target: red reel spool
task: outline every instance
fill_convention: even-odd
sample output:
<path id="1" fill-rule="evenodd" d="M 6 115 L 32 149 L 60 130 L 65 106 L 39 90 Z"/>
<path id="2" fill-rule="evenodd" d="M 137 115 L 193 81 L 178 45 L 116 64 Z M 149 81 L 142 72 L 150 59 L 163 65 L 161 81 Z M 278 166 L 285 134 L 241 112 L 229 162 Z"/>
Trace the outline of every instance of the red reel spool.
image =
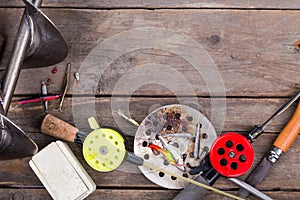
<path id="1" fill-rule="evenodd" d="M 229 177 L 237 177 L 242 175 L 246 173 L 251 167 L 254 161 L 254 151 L 253 147 L 246 137 L 240 134 L 231 132 L 220 135 L 212 145 L 210 153 L 210 160 L 212 165 L 218 173 L 224 176 Z"/>

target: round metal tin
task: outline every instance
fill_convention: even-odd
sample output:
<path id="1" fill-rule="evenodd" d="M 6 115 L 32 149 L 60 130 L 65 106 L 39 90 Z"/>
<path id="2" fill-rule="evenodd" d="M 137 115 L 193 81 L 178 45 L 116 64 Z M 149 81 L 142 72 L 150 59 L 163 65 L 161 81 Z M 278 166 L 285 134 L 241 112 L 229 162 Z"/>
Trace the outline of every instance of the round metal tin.
<path id="1" fill-rule="evenodd" d="M 134 153 L 147 161 L 160 167 L 165 170 L 175 173 L 180 176 L 188 177 L 193 179 L 195 177 L 188 173 L 193 168 L 199 165 L 204 156 L 208 153 L 213 142 L 217 137 L 217 135 L 214 128 L 208 119 L 201 113 L 199 111 L 188 106 L 175 104 L 177 105 L 170 105 L 159 108 L 150 113 L 142 122 L 136 133 L 134 143 Z M 173 189 L 180 189 L 185 187 L 188 183 L 175 177 L 172 177 L 161 172 L 152 170 L 144 166 L 139 166 L 141 172 L 152 182 L 163 187 Z M 149 148 L 149 144 L 154 144 L 162 148 L 164 148 L 160 137 L 162 137 L 167 144 L 175 147 L 180 154 L 181 165 L 177 166 L 173 165 L 163 154 L 156 152 Z M 195 146 L 195 141 L 197 141 L 196 135 L 199 136 L 199 143 L 198 154 L 198 158 L 195 158 L 194 154 Z M 197 135 L 196 133 L 197 123 L 200 128 Z"/>

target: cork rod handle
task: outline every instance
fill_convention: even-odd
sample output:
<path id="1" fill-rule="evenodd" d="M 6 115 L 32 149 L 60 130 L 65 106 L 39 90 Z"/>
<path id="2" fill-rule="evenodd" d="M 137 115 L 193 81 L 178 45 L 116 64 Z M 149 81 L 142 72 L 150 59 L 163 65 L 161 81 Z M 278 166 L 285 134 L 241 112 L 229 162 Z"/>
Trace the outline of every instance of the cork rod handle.
<path id="1" fill-rule="evenodd" d="M 281 132 L 277 138 L 274 143 L 274 147 L 275 146 L 280 149 L 284 152 L 286 152 L 288 149 L 290 147 L 297 137 L 300 131 L 300 102 L 299 102 L 296 110 L 293 116 L 288 123 Z"/>
<path id="2" fill-rule="evenodd" d="M 79 130 L 75 127 L 50 114 L 47 114 L 43 120 L 41 127 L 41 132 L 47 135 L 48 135 L 64 140 L 72 142 L 74 142 L 75 137 L 78 131 Z"/>

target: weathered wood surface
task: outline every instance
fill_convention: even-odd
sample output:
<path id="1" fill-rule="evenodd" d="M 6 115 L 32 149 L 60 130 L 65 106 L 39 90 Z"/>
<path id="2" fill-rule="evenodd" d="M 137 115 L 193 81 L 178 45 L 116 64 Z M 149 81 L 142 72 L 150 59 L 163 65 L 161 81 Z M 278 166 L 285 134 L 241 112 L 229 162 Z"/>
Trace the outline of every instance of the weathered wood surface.
<path id="1" fill-rule="evenodd" d="M 253 125 L 262 122 L 269 116 L 283 103 L 288 99 L 285 98 L 281 99 L 255 98 L 227 98 L 227 109 L 225 125 L 223 131 L 246 131 L 251 129 Z M 300 179 L 293 177 L 299 177 L 299 171 L 297 167 L 299 161 L 298 157 L 300 152 L 298 148 L 300 142 L 298 138 L 290 150 L 270 173 L 263 183 L 259 187 L 260 189 L 267 190 L 281 189 L 285 190 L 294 189 L 298 189 Z M 116 171 L 109 173 L 98 173 L 87 166 L 82 157 L 80 147 L 69 143 L 73 151 L 87 170 L 99 187 L 108 187 L 145 188 L 160 188 L 146 179 L 142 174 L 136 173 L 133 174 L 121 171 Z M 56 139 L 38 133 L 40 124 L 45 113 L 41 104 L 34 104 L 10 109 L 9 117 L 26 131 L 31 132 L 30 135 L 39 145 L 40 150 L 50 142 Z M 67 98 L 64 105 L 64 113 L 60 113 L 52 110 L 57 106 L 58 102 L 53 102 L 49 104 L 50 112 L 72 124 L 75 123 L 73 119 L 76 112 L 72 112 L 72 100 L 79 99 L 84 100 L 79 104 L 73 104 L 75 111 L 77 106 L 84 106 L 92 103 L 96 104 L 98 119 L 102 125 L 108 125 L 117 126 L 116 122 L 112 115 L 111 104 L 112 99 L 108 97 L 95 98 L 91 98 L 91 101 L 87 101 L 82 97 L 73 97 L 72 99 Z M 26 187 L 30 186 L 41 187 L 41 184 L 28 166 L 28 159 L 24 159 L 20 161 L 14 161 L 2 164 L 2 170 L 0 180 L 6 180 L 0 184 L 5 186 L 6 182 L 15 187 Z M 136 97 L 130 99 L 130 115 L 138 121 L 142 121 L 151 110 L 157 106 L 185 102 L 189 105 L 188 99 L 180 98 L 146 98 Z M 281 130 L 284 125 L 292 114 L 295 107 L 294 105 L 292 108 L 272 122 L 267 129 L 268 132 L 276 132 L 274 133 L 267 133 L 259 138 L 254 144 L 256 152 L 256 164 L 265 154 L 277 135 L 276 131 Z M 199 98 L 200 111 L 210 117 L 210 98 Z M 120 118 L 116 118 L 122 126 L 120 128 L 130 135 L 135 132 L 135 127 Z M 238 188 L 224 179 L 219 179 L 216 186 L 227 190 L 236 189 Z M 76 125 L 86 128 L 87 124 L 86 119 L 82 119 L 81 123 Z M 128 166 L 136 172 L 139 172 L 137 168 L 129 164 L 125 169 L 128 169 Z M 283 184 L 279 181 L 283 179 L 287 179 Z M 129 137 L 131 147 L 133 138 Z M 120 103 L 125 100 L 120 99 Z"/>
<path id="2" fill-rule="evenodd" d="M 138 191 L 122 189 L 110 190 L 112 189 L 97 189 L 92 195 L 85 199 L 87 200 L 110 199 L 114 196 L 114 199 L 122 199 L 141 200 L 139 199 L 150 200 L 154 199 L 161 200 L 170 200 L 175 197 L 178 191 L 172 190 L 146 190 L 148 189 Z M 5 200 L 9 199 L 18 200 L 24 199 L 37 200 L 43 199 L 44 200 L 50 200 L 51 198 L 45 189 L 0 189 L 0 193 L 2 194 L 1 199 Z M 283 192 L 266 192 L 264 193 L 275 199 L 286 200 L 297 200 L 300 196 L 300 192 L 287 192 L 281 191 Z M 208 199 L 220 199 L 224 200 L 228 200 L 231 198 L 221 197 L 220 195 L 210 192 L 205 196 L 207 200 Z M 257 200 L 257 198 L 250 198 L 254 200 Z M 233 194 L 236 192 L 228 192 Z"/>
<path id="3" fill-rule="evenodd" d="M 87 8 L 109 8 L 107 9 L 116 8 L 245 8 L 254 9 L 258 8 L 279 9 L 300 9 L 300 3 L 296 0 L 279 1 L 273 0 L 269 0 L 265 1 L 261 0 L 243 1 L 233 0 L 216 0 L 212 1 L 202 0 L 157 0 L 148 1 L 144 0 L 140 1 L 130 0 L 122 1 L 116 0 L 104 1 L 106 0 L 95 1 L 91 0 L 85 1 L 76 0 L 72 1 L 64 0 L 44 0 L 43 6 L 48 7 L 64 7 Z M 13 0 L 11 1 L 4 1 L 0 2 L 0 7 L 16 7 L 23 6 L 22 0 Z"/>
<path id="4" fill-rule="evenodd" d="M 75 97 L 71 98 L 66 98 L 63 107 L 64 113 L 55 110 L 58 106 L 60 100 L 49 102 L 49 113 L 50 113 L 74 125 L 74 118 L 81 118 L 81 116 L 86 116 L 90 117 L 93 111 L 96 112 L 98 120 L 101 125 L 119 126 L 119 128 L 132 135 L 135 130 L 135 126 L 133 126 L 116 114 L 118 106 L 112 108 L 112 102 L 114 102 L 122 108 L 123 103 L 128 101 L 124 98 L 112 98 L 108 97 L 94 98 Z M 248 131 L 256 124 L 261 124 L 268 118 L 284 103 L 289 99 L 285 98 L 276 98 L 272 99 L 262 98 L 226 98 L 226 107 L 225 122 L 222 131 Z M 197 104 L 194 102 L 190 103 L 189 98 L 149 98 L 135 97 L 130 99 L 129 106 L 129 115 L 139 122 L 140 122 L 155 108 L 166 105 L 181 103 L 198 109 L 210 119 L 211 115 L 211 98 L 199 98 Z M 16 102 L 12 102 L 10 110 L 7 116 L 22 128 L 28 132 L 39 132 L 42 119 L 46 115 L 42 103 L 29 104 L 16 107 Z M 277 132 L 282 129 L 292 115 L 295 109 L 295 104 L 280 116 L 274 119 L 266 129 L 266 132 Z M 88 128 L 87 118 L 83 118 L 75 122 L 76 127 L 80 129 L 84 129 Z M 86 109 L 89 104 L 95 104 L 95 110 Z M 221 127 L 216 121 L 211 121 L 215 127 Z"/>
<path id="5" fill-rule="evenodd" d="M 227 119 L 225 127 L 229 125 L 225 130 L 228 131 L 232 130 L 247 131 L 259 120 L 263 121 L 268 116 L 287 99 L 243 99 L 227 99 Z M 296 147 L 300 145 L 300 138 L 298 138 L 289 151 L 284 155 L 276 166 L 268 175 L 264 181 L 259 185 L 259 189 L 268 191 L 275 196 L 283 194 L 282 198 L 291 198 L 290 194 L 294 194 L 293 192 L 281 194 L 278 190 L 300 190 L 299 185 L 300 179 L 298 167 L 300 150 Z M 123 165 L 120 172 L 119 170 L 108 173 L 100 173 L 93 170 L 85 163 L 81 154 L 81 150 L 79 146 L 74 144 L 68 143 L 75 154 L 96 183 L 98 187 L 118 188 L 118 187 L 135 189 L 133 188 L 156 189 L 161 188 L 147 180 L 142 174 L 138 173 L 138 169 L 130 164 Z M 8 162 L 0 162 L 1 169 L 0 178 L 0 186 L 21 187 L 42 187 L 40 182 L 31 170 L 28 165 L 29 158 L 20 160 L 16 160 Z M 9 117 L 17 123 L 21 123 L 22 128 L 27 131 L 32 131 L 37 133 L 30 133 L 30 135 L 39 145 L 40 149 L 44 147 L 50 142 L 56 139 L 38 133 L 38 127 L 44 115 L 42 105 L 37 105 L 31 107 L 27 106 L 20 108 L 16 108 L 11 110 Z M 132 105 L 130 110 L 131 114 L 136 120 L 141 120 L 146 116 L 153 106 L 158 104 L 162 105 L 174 103 L 178 101 L 176 98 L 131 98 Z M 277 133 L 267 133 L 259 138 L 254 144 L 256 155 L 255 165 L 267 151 L 273 141 L 275 140 Z M 110 98 L 99 98 L 96 102 L 101 111 L 98 116 L 101 124 L 116 125 L 111 115 L 110 104 Z M 73 124 L 70 98 L 66 100 L 64 108 L 64 113 L 60 113 L 53 111 L 50 112 Z M 281 128 L 291 115 L 293 107 L 289 112 L 280 117 L 271 124 L 273 131 L 282 129 Z M 237 187 L 223 178 L 220 178 L 214 186 L 228 190 L 237 189 Z M 201 105 L 206 109 L 209 99 L 200 99 Z M 130 124 L 124 123 L 129 131 L 135 129 Z M 265 112 L 257 115 L 259 111 L 264 110 L 265 107 Z M 136 173 L 128 173 L 128 169 L 132 170 Z M 129 137 L 131 147 L 133 138 Z M 51 104 L 50 109 L 54 108 L 55 104 Z M 206 111 L 209 116 L 209 111 L 202 110 L 205 114 Z M 91 102 L 83 102 L 84 105 Z M 144 189 L 138 189 L 137 193 Z M 238 124 L 241 120 L 243 124 Z M 171 193 L 175 195 L 175 190 Z M 273 189 L 277 192 L 272 193 Z M 113 193 L 107 193 L 108 196 Z M 162 197 L 165 197 L 163 192 Z M 151 194 L 151 192 L 144 195 Z"/>
<path id="6" fill-rule="evenodd" d="M 115 188 L 119 187 L 126 188 L 154 188 L 158 189 L 159 187 L 151 182 L 141 174 L 137 167 L 130 163 L 126 162 L 117 170 L 107 173 L 101 173 L 94 170 L 87 165 L 84 160 L 82 155 L 80 146 L 72 143 L 68 143 L 74 153 L 95 182 L 100 187 L 104 187 Z M 300 151 L 298 147 L 300 144 L 300 138 L 298 138 L 289 151 L 287 152 L 270 172 L 265 179 L 259 186 L 260 189 L 267 190 L 299 190 L 300 174 L 297 166 L 299 165 L 299 157 Z M 0 186 L 23 187 L 38 187 L 42 186 L 40 182 L 29 167 L 28 162 L 31 158 L 25 158 L 20 160 L 14 160 L 9 162 L 3 161 L 0 162 L 1 167 L 0 172 Z M 276 137 L 276 134 L 268 134 L 260 137 L 254 144 L 255 152 L 256 154 L 254 167 L 267 151 Z M 220 178 L 214 186 L 225 189 L 226 190 L 237 189 L 237 187 L 224 178 Z M 38 142 L 40 148 L 44 147 L 50 142 L 56 140 L 48 136 L 45 136 L 39 133 L 33 134 L 32 135 L 40 139 L 36 142 Z M 132 144 L 133 138 L 129 136 L 130 143 Z"/>
<path id="7" fill-rule="evenodd" d="M 70 53 L 66 60 L 58 65 L 58 74 L 51 74 L 52 66 L 46 68 L 23 70 L 16 90 L 14 100 L 40 94 L 40 82 L 50 77 L 54 83 L 48 87 L 49 93 L 59 93 L 66 63 L 72 62 L 72 73 L 78 70 L 89 53 L 99 44 L 125 32 L 139 28 L 152 27 L 170 30 L 174 33 L 189 37 L 204 48 L 216 64 L 222 76 L 226 90 L 226 116 L 223 131 L 247 132 L 256 124 L 262 123 L 290 96 L 298 90 L 300 78 L 299 47 L 294 44 L 300 40 L 300 4 L 297 0 L 279 1 L 271 0 L 242 2 L 234 0 L 207 2 L 202 0 L 176 1 L 87 1 L 45 0 L 43 10 L 61 31 L 69 47 Z M 127 133 L 131 148 L 133 141 L 133 134 L 136 128 L 118 117 L 114 118 L 115 112 L 111 109 L 112 101 L 122 104 L 127 101 L 127 97 L 131 95 L 129 105 L 130 115 L 138 121 L 142 121 L 150 111 L 159 106 L 177 103 L 182 103 L 200 109 L 209 119 L 211 115 L 211 99 L 204 81 L 192 65 L 181 56 L 163 49 L 141 47 L 132 51 L 124 53 L 118 58 L 112 61 L 99 81 L 89 85 L 85 85 L 85 79 L 97 79 L 99 75 L 97 71 L 89 73 L 90 77 L 83 77 L 80 87 L 91 89 L 81 92 L 73 77 L 64 106 L 64 113 L 53 111 L 59 101 L 51 102 L 49 112 L 87 131 L 87 122 L 85 117 L 78 121 L 78 116 L 89 114 L 90 110 L 84 109 L 87 104 L 95 104 L 96 114 L 101 125 L 118 126 Z M 126 162 L 119 170 L 108 173 L 100 173 L 93 170 L 83 161 L 80 145 L 67 143 L 96 183 L 98 190 L 87 199 L 151 199 L 171 199 L 180 191 L 174 190 L 167 190 L 152 183 L 141 174 L 136 167 Z M 18 160 L 0 162 L 0 199 L 20 198 L 21 193 L 25 199 L 50 199 L 49 195 L 28 165 L 29 158 Z M 290 149 L 280 160 L 258 187 L 274 199 L 300 199 L 299 147 L 300 140 L 299 136 Z M 169 80 L 165 85 L 144 85 L 131 94 L 128 89 L 116 92 L 117 83 L 133 70 L 152 63 L 168 66 L 181 75 L 189 82 L 193 91 L 187 90 L 179 80 L 171 73 L 167 75 L 158 70 L 154 77 Z M 35 104 L 16 107 L 13 101 L 8 117 L 28 133 L 37 142 L 40 149 L 56 139 L 39 133 L 39 127 L 45 113 L 42 104 Z M 6 38 L 5 47 L 1 62 L 2 68 L 6 66 L 23 8 L 22 0 L 0 1 L 0 34 Z M 296 106 L 294 106 L 284 114 L 276 119 L 267 127 L 266 132 L 254 144 L 256 155 L 254 166 L 265 154 L 280 131 L 291 116 Z M 221 177 L 214 185 L 235 195 L 238 187 Z M 179 49 L 185 47 L 177 41 L 166 42 L 163 36 L 160 43 L 168 45 L 177 45 Z M 228 199 L 214 193 L 209 193 L 205 199 Z M 197 103 L 191 103 L 190 97 L 199 97 Z M 141 73 L 137 78 L 147 80 L 145 74 Z M 126 48 L 127 42 L 114 44 Z M 170 85 L 178 89 L 174 91 L 167 89 Z M 216 128 L 220 125 L 216 122 L 212 121 Z M 203 8 L 201 9 L 179 9 L 181 8 Z M 91 91 L 96 91 L 96 99 Z M 113 46 L 106 51 L 114 50 Z M 132 39 L 139 35 L 131 35 Z M 86 99 L 90 94 L 92 98 Z"/>
<path id="8" fill-rule="evenodd" d="M 60 75 L 62 75 L 67 63 L 71 62 L 73 66 L 72 73 L 77 70 L 91 50 L 101 43 L 114 36 L 136 28 L 153 27 L 167 29 L 179 34 L 188 36 L 194 40 L 206 50 L 216 64 L 224 82 L 227 96 L 264 96 L 268 97 L 289 96 L 296 92 L 299 85 L 300 72 L 299 67 L 299 53 L 293 45 L 296 41 L 300 40 L 300 27 L 296 24 L 300 24 L 300 11 L 260 11 L 221 10 L 108 10 L 44 9 L 45 13 L 52 19 L 62 32 L 68 44 L 70 51 L 69 55 L 65 61 L 58 65 Z M 208 89 L 200 75 L 191 64 L 178 55 L 161 49 L 142 48 L 126 53 L 110 64 L 99 82 L 99 87 L 93 86 L 98 94 L 110 95 L 114 92 L 114 87 L 122 77 L 138 66 L 151 63 L 167 65 L 184 77 L 190 84 L 196 95 L 205 96 L 209 95 Z M 40 91 L 39 85 L 40 81 L 51 77 L 55 84 L 49 87 L 50 92 L 59 93 L 62 76 L 51 74 L 52 67 L 47 68 L 23 70 L 16 91 L 17 95 L 36 94 Z M 156 75 L 160 78 L 169 80 L 168 84 L 163 86 L 153 85 L 145 85 L 135 92 L 135 95 L 153 95 L 157 96 L 178 95 L 192 95 L 184 89 L 179 87 L 176 93 L 165 88 L 174 83 L 174 87 L 180 84 L 165 74 L 160 74 L 158 70 Z M 22 9 L 0 9 L 0 18 L 5 20 L 0 20 L 0 25 L 5 31 L 5 35 L 14 36 Z M 90 72 L 88 79 L 92 79 L 100 75 L 96 72 Z M 6 59 L 9 54 L 9 48 L 12 43 L 11 38 L 7 43 Z M 116 94 L 125 95 L 132 95 L 124 90 Z M 127 43 L 121 43 L 119 47 L 124 47 Z M 73 93 L 79 92 L 74 89 Z"/>

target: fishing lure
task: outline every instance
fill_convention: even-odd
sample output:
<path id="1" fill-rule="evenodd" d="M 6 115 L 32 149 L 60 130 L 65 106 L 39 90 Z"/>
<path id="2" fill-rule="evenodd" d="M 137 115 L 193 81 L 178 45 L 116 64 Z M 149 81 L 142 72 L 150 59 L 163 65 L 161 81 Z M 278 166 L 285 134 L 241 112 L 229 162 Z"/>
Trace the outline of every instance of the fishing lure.
<path id="1" fill-rule="evenodd" d="M 183 166 L 182 164 L 178 164 L 175 159 L 171 152 L 168 150 L 163 149 L 160 147 L 154 144 L 150 144 L 148 147 L 155 151 L 162 153 L 167 159 L 170 163 L 171 164 L 177 166 Z"/>
<path id="2" fill-rule="evenodd" d="M 74 76 L 78 84 L 80 83 L 80 76 L 79 72 L 75 72 L 77 73 L 74 73 Z"/>
<path id="3" fill-rule="evenodd" d="M 30 103 L 34 103 L 46 101 L 50 101 L 55 100 L 61 97 L 59 96 L 61 95 L 48 95 L 50 96 L 45 96 L 34 98 L 28 99 L 24 99 L 17 102 L 19 104 L 17 105 L 22 105 Z"/>
<path id="4" fill-rule="evenodd" d="M 56 74 L 57 72 L 57 67 L 54 67 L 51 72 L 52 74 Z"/>

